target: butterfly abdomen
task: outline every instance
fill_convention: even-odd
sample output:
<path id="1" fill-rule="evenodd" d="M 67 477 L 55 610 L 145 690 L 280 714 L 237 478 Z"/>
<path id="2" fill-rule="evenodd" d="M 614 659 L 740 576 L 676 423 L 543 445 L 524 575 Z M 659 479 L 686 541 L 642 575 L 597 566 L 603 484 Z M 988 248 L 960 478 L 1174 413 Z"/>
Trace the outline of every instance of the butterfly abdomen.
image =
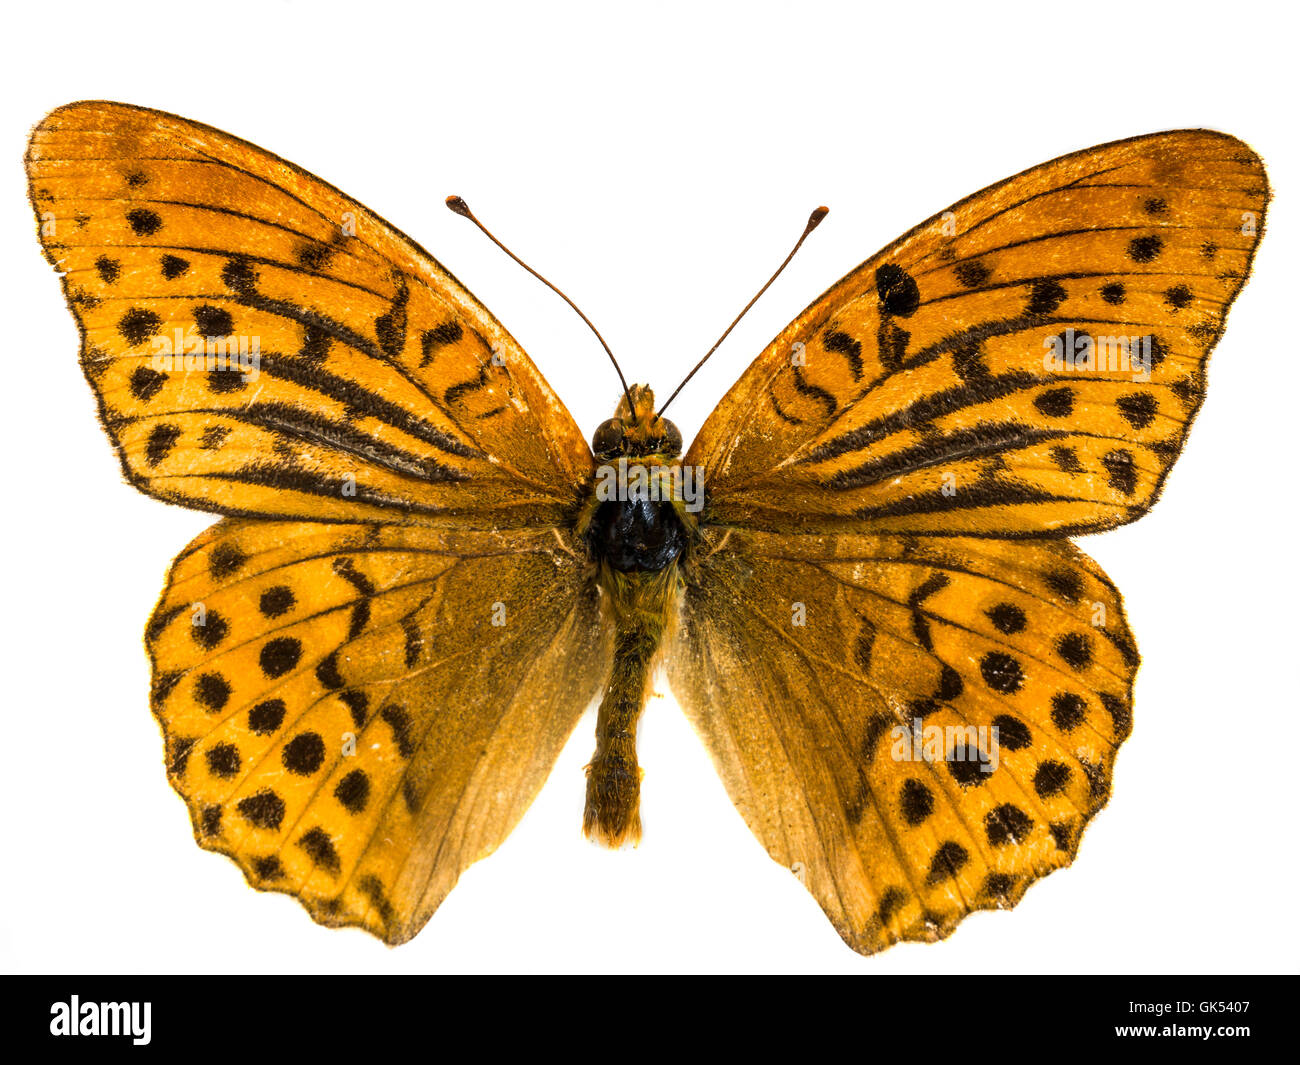
<path id="1" fill-rule="evenodd" d="M 675 560 L 658 570 L 622 572 L 602 563 L 600 579 L 604 603 L 615 627 L 614 659 L 607 687 L 598 712 L 596 750 L 587 768 L 588 778 L 583 830 L 588 837 L 612 847 L 640 839 L 639 796 L 641 774 L 636 755 L 636 726 L 646 700 L 656 661 L 677 606 L 679 582 Z"/>

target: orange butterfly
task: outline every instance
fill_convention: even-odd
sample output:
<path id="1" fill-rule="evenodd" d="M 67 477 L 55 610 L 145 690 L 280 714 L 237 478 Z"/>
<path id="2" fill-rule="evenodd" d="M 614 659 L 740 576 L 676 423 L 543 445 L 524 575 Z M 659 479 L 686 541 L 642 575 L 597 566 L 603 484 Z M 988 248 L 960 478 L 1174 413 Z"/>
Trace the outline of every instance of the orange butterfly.
<path id="1" fill-rule="evenodd" d="M 1262 235 L 1269 190 L 1259 158 L 1232 137 L 1196 129 L 1145 136 L 1065 156 L 984 190 L 917 227 L 830 288 L 769 345 L 717 407 L 688 451 L 647 387 L 630 386 L 589 446 L 530 359 L 491 314 L 420 246 L 326 183 L 252 145 L 197 123 L 151 110 L 95 101 L 57 109 L 34 132 L 26 162 L 40 234 L 82 331 L 81 360 L 129 480 L 148 495 L 225 516 L 178 556 L 146 633 L 170 779 L 190 808 L 198 844 L 234 858 L 254 887 L 295 894 L 319 923 L 360 926 L 396 945 L 417 934 L 467 865 L 493 851 L 521 817 L 587 705 L 602 692 L 585 816 L 587 834 L 614 846 L 640 833 L 635 725 L 660 662 L 747 822 L 775 859 L 796 871 L 855 951 L 946 936 L 969 911 L 1013 906 L 1035 879 L 1072 862 L 1084 827 L 1108 797 L 1115 752 L 1129 732 L 1136 651 L 1114 586 L 1066 537 L 1134 521 L 1152 505 L 1205 393 L 1205 363 Z"/>

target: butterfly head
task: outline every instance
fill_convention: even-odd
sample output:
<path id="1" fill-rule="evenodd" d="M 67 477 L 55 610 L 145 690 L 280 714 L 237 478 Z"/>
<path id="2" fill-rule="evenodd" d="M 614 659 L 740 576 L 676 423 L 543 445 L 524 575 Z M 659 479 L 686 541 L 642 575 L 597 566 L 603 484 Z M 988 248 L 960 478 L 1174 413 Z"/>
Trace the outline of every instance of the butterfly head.
<path id="1" fill-rule="evenodd" d="M 598 461 L 609 461 L 623 456 L 632 457 L 658 456 L 664 459 L 675 459 L 681 455 L 682 439 L 680 431 L 672 422 L 655 414 L 654 393 L 647 385 L 631 385 L 629 394 L 620 398 L 614 416 L 600 425 L 593 436 L 592 447 Z"/>

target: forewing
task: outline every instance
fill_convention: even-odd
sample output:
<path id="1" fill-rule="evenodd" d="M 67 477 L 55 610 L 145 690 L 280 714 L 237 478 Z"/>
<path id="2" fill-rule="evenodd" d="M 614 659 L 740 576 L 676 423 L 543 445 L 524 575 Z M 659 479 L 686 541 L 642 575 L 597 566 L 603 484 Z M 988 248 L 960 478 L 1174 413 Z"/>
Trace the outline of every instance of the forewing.
<path id="1" fill-rule="evenodd" d="M 189 806 L 198 843 L 235 859 L 253 887 L 295 894 L 317 922 L 360 926 L 395 945 L 417 933 L 467 866 L 496 848 L 531 803 L 573 727 L 608 672 L 611 650 L 600 629 L 597 597 L 584 555 L 552 531 L 456 532 L 425 527 L 225 520 L 203 534 L 176 560 L 146 636 L 153 666 L 152 706 L 164 729 L 170 780 Z"/>
<path id="2" fill-rule="evenodd" d="M 26 163 L 45 254 L 63 275 L 64 290 L 82 331 L 82 362 L 130 481 L 157 498 L 227 514 L 338 520 L 472 521 L 481 527 L 554 522 L 571 508 L 592 466 L 591 454 L 571 417 L 523 351 L 486 309 L 425 251 L 373 213 L 314 176 L 242 140 L 176 116 L 112 102 L 70 104 L 51 113 L 33 132 Z"/>
<path id="3" fill-rule="evenodd" d="M 1262 163 L 1247 145 L 1222 133 L 1190 129 L 1141 137 L 1064 156 L 979 192 L 924 223 L 857 268 L 813 303 L 755 361 L 707 421 L 685 461 L 703 467 L 714 522 L 780 529 L 860 529 L 864 520 L 875 531 L 1022 536 L 1091 531 L 1120 525 L 1144 513 L 1154 500 L 1204 396 L 1206 359 L 1222 332 L 1227 311 L 1246 278 L 1262 230 L 1269 193 Z M 1096 362 L 1066 370 L 1046 363 L 1058 347 L 1076 361 L 1091 342 Z"/>
<path id="4" fill-rule="evenodd" d="M 1116 592 L 1099 567 L 1068 542 L 881 536 L 782 536 L 741 530 L 707 531 L 690 567 L 680 633 L 667 661 L 671 686 L 704 740 L 733 801 L 773 858 L 799 875 L 848 944 L 863 954 L 899 941 L 941 939 L 973 910 L 1012 907 L 1034 880 L 1072 862 L 1084 827 L 1108 798 L 1115 751 L 1131 730 L 1131 684 L 1139 661 Z"/>

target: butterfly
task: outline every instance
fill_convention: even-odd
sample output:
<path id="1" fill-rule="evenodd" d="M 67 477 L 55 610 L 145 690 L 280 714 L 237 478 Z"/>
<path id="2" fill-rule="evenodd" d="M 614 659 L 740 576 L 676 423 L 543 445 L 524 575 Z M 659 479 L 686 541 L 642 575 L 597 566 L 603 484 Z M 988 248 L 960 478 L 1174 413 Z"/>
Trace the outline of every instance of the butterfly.
<path id="1" fill-rule="evenodd" d="M 640 835 L 636 724 L 659 667 L 705 743 L 735 805 L 773 858 L 797 873 L 847 944 L 861 953 L 948 935 L 969 912 L 1015 906 L 1033 881 L 1073 861 L 1085 826 L 1109 798 L 1116 751 L 1130 732 L 1137 651 L 1116 587 L 1069 538 L 1133 522 L 1152 506 L 1206 392 L 1205 365 L 1262 236 L 1269 191 L 1260 159 L 1238 139 L 1201 129 L 1156 133 L 1069 154 L 987 188 L 914 228 L 817 297 L 749 366 L 688 447 L 647 386 L 628 386 L 590 444 L 529 357 L 483 305 L 421 247 L 339 190 L 248 142 L 174 115 L 116 103 L 78 102 L 54 111 L 34 130 L 26 161 L 40 238 L 82 332 L 80 360 L 129 482 L 152 497 L 222 516 L 176 558 L 145 635 L 169 779 L 188 805 L 198 845 L 233 858 L 254 888 L 293 894 L 322 925 L 358 926 L 395 945 L 416 935 L 468 865 L 494 851 L 522 816 L 587 707 L 600 698 L 583 826 L 590 837 L 615 847 Z"/>

